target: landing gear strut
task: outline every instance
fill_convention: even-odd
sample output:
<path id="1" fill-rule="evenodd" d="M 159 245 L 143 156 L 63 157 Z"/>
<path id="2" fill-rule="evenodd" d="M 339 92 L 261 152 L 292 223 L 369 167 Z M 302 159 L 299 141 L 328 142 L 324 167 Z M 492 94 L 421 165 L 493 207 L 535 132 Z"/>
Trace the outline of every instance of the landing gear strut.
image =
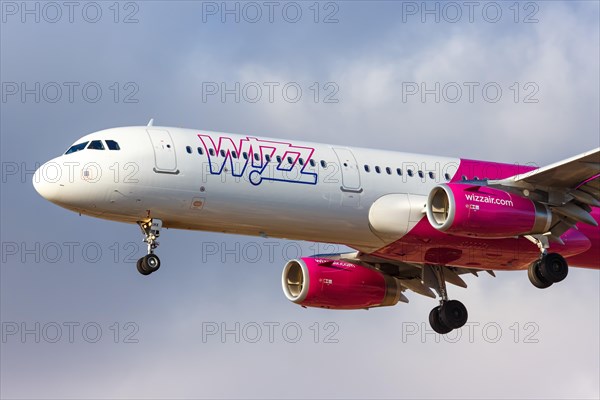
<path id="1" fill-rule="evenodd" d="M 431 266 L 436 278 L 437 282 L 436 290 L 441 298 L 440 305 L 431 310 L 429 317 L 429 321 L 431 326 L 434 331 L 440 334 L 446 334 L 453 330 L 462 327 L 467 322 L 468 314 L 466 307 L 459 301 L 455 300 L 448 300 L 446 286 L 446 282 L 443 276 L 443 267 L 439 266 Z"/>
<path id="2" fill-rule="evenodd" d="M 144 222 L 142 221 L 138 222 L 144 236 L 144 242 L 147 243 L 147 255 L 141 258 L 137 262 L 137 270 L 143 275 L 148 275 L 156 271 L 160 268 L 160 258 L 153 252 L 159 244 L 156 240 L 160 235 L 160 230 L 162 227 L 162 221 L 158 219 L 152 219 L 149 221 Z"/>
<path id="3" fill-rule="evenodd" d="M 547 253 L 549 254 L 542 253 L 541 257 L 530 265 L 528 269 L 528 276 L 531 283 L 538 288 L 543 289 L 549 287 L 554 283 L 564 280 L 568 274 L 568 265 L 565 259 L 560 254 L 554 253 Z"/>

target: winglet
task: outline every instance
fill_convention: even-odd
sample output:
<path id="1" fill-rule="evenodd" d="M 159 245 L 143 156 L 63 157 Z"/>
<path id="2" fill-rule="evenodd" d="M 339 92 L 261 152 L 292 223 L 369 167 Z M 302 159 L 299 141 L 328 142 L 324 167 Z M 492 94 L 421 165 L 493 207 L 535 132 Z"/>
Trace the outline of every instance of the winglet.
<path id="1" fill-rule="evenodd" d="M 154 122 L 154 120 L 155 119 L 151 118 L 148 123 L 147 125 L 148 127 L 152 127 Z"/>

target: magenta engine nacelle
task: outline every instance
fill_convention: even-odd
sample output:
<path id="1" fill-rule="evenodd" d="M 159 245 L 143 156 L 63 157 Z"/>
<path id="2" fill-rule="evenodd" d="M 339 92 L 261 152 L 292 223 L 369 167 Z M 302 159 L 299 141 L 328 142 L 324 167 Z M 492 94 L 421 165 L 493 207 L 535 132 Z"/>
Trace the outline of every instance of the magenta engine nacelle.
<path id="1" fill-rule="evenodd" d="M 373 307 L 388 306 L 397 304 L 401 297 L 401 286 L 398 280 L 376 269 L 345 261 L 316 257 L 305 257 L 295 260 L 291 260 L 285 265 L 282 276 L 282 284 L 285 295 L 291 301 L 303 306 L 336 309 L 364 309 Z"/>
<path id="2" fill-rule="evenodd" d="M 486 186 L 456 183 L 438 185 L 432 189 L 429 195 L 426 207 L 428 220 L 435 229 L 454 235 L 461 236 L 495 238 L 512 237 L 528 234 L 542 234 L 549 231 L 552 221 L 552 214 L 549 208 L 545 205 L 515 194 Z"/>

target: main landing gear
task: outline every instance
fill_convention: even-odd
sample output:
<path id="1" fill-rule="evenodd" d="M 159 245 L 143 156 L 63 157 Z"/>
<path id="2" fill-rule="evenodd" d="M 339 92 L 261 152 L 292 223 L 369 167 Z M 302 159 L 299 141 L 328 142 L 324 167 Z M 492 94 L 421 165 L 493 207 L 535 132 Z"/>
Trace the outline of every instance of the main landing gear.
<path id="1" fill-rule="evenodd" d="M 530 264 L 528 271 L 528 276 L 531 283 L 536 287 L 542 289 L 550 287 L 553 283 L 557 283 L 565 279 L 568 274 L 568 266 L 567 262 L 560 254 L 554 253 L 548 253 L 547 250 L 550 246 L 548 237 L 541 235 L 525 237 L 537 245 L 541 253 L 539 259 Z"/>
<path id="2" fill-rule="evenodd" d="M 429 321 L 431 326 L 434 331 L 440 334 L 446 334 L 455 329 L 461 328 L 467 322 L 468 314 L 466 307 L 460 301 L 454 300 L 448 300 L 446 286 L 446 282 L 443 276 L 443 267 L 439 266 L 431 266 L 436 278 L 437 284 L 436 290 L 441 298 L 440 305 L 431 310 L 429 317 Z"/>
<path id="3" fill-rule="evenodd" d="M 564 280 L 568 274 L 568 266 L 567 262 L 560 254 L 554 253 L 542 253 L 541 257 L 530 265 L 528 269 L 528 276 L 531 283 L 536 287 L 542 289 L 550 287 L 554 283 Z"/>
<path id="4" fill-rule="evenodd" d="M 156 271 L 160 268 L 160 259 L 154 252 L 155 248 L 160 244 L 155 240 L 159 237 L 162 226 L 162 221 L 158 219 L 151 219 L 150 221 L 142 222 L 138 222 L 144 236 L 144 241 L 148 246 L 147 250 L 148 254 L 137 261 L 137 270 L 143 275 L 148 275 Z"/>

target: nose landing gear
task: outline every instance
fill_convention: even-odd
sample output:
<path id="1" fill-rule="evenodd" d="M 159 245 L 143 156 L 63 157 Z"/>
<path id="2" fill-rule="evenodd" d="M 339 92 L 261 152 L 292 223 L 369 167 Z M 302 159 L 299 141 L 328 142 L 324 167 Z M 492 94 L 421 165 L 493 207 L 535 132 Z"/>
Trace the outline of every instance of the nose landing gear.
<path id="1" fill-rule="evenodd" d="M 148 254 L 137 261 L 137 270 L 143 275 L 148 275 L 156 271 L 160 268 L 160 258 L 153 252 L 159 244 L 156 240 L 159 237 L 162 226 L 162 221 L 159 219 L 152 219 L 149 221 L 144 222 L 142 221 L 138 222 L 144 236 L 144 242 L 148 244 L 147 250 Z"/>

